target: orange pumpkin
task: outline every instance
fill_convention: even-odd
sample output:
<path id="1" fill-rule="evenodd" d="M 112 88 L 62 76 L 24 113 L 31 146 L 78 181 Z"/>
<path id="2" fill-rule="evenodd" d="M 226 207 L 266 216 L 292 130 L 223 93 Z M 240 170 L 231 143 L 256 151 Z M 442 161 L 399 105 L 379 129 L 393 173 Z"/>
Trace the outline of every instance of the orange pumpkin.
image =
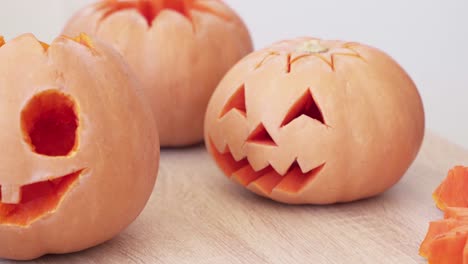
<path id="1" fill-rule="evenodd" d="M 252 44 L 248 31 L 240 18 L 223 2 L 216 0 L 107 0 L 88 6 L 74 16 L 64 30 L 65 34 L 72 35 L 84 32 L 94 35 L 111 44 L 124 56 L 142 82 L 147 97 L 151 103 L 154 115 L 158 124 L 162 146 L 181 146 L 193 144 L 201 141 L 203 137 L 203 120 L 209 98 L 222 77 L 235 63 L 252 50 Z"/>
<path id="2" fill-rule="evenodd" d="M 40 42 L 32 34 L 25 34 L 0 47 L 0 125 L 2 129 L 0 143 L 5 150 L 0 167 L 0 258 L 24 260 L 35 258 L 48 253 L 65 253 L 78 251 L 101 243 L 112 238 L 134 220 L 143 209 L 152 191 L 156 178 L 159 160 L 159 147 L 156 125 L 151 121 L 152 114 L 148 105 L 142 103 L 142 97 L 137 89 L 138 84 L 119 55 L 112 49 L 83 35 L 75 39 L 60 37 L 49 46 Z"/>
<path id="3" fill-rule="evenodd" d="M 449 171 L 447 178 L 440 184 L 433 194 L 433 198 L 435 201 L 438 208 L 444 211 L 448 207 L 468 207 L 468 167 L 458 166 Z"/>
<path id="4" fill-rule="evenodd" d="M 309 37 L 280 42 L 247 56 L 232 69 L 221 82 L 210 101 L 205 122 L 205 139 L 209 150 L 222 170 L 232 179 L 258 194 L 281 202 L 295 204 L 325 204 L 351 201 L 376 195 L 394 185 L 403 175 L 416 156 L 421 145 L 424 132 L 424 114 L 421 99 L 415 85 L 403 69 L 387 55 L 377 49 L 356 43 L 320 40 Z"/>

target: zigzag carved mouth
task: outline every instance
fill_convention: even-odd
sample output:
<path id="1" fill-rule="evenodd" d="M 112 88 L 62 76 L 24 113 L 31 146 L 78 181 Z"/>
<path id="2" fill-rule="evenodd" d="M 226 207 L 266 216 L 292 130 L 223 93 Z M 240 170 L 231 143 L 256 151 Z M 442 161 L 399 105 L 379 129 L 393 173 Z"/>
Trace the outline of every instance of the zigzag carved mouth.
<path id="1" fill-rule="evenodd" d="M 16 204 L 9 204 L 0 202 L 0 225 L 27 226 L 51 212 L 57 209 L 60 203 L 84 171 L 85 169 L 60 177 L 54 179 L 22 186 L 19 191 L 21 198 L 20 202 Z M 2 197 L 1 186 L 0 187 L 0 201 L 2 201 Z"/>
<path id="2" fill-rule="evenodd" d="M 292 194 L 296 194 L 302 191 L 321 171 L 324 167 L 325 163 L 307 172 L 303 173 L 297 161 L 292 164 L 285 175 L 281 175 L 275 171 L 271 165 L 260 171 L 255 171 L 246 158 L 239 161 L 235 160 L 228 147 L 226 149 L 223 153 L 219 152 L 210 138 L 209 146 L 217 164 L 228 177 L 238 183 L 246 187 L 251 187 L 257 190 L 262 194 L 269 197 L 275 190 Z"/>

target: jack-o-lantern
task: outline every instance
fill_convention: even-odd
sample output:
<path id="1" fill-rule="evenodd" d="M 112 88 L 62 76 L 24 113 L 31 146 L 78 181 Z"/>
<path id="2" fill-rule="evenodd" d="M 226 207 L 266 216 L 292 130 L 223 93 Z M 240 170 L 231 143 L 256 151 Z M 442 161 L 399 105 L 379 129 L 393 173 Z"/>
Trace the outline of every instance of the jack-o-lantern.
<path id="1" fill-rule="evenodd" d="M 112 49 L 83 35 L 75 39 L 60 37 L 49 46 L 40 42 L 31 34 L 25 34 L 0 46 L 0 120 L 0 144 L 3 149 L 0 166 L 0 258 L 18 259 L 22 260 L 35 258 L 48 253 L 65 253 L 78 251 L 96 245 L 112 238 L 134 220 L 142 210 L 152 192 L 156 178 L 159 161 L 159 145 L 156 126 L 151 120 L 152 113 L 137 89 L 138 83 L 120 56 Z"/>
<path id="2" fill-rule="evenodd" d="M 265 49 L 253 53 L 242 60 L 226 75 L 215 92 L 209 104 L 205 124 L 205 140 L 209 150 L 222 170 L 232 179 L 258 194 L 284 203 L 299 204 L 307 203 L 322 204 L 351 201 L 376 195 L 391 187 L 401 178 L 418 153 L 424 133 L 424 112 L 420 96 L 413 82 L 401 67 L 387 55 L 375 48 L 355 43 L 304 38 L 280 42 Z"/>
<path id="3" fill-rule="evenodd" d="M 140 79 L 147 97 L 150 103 L 158 125 L 161 145 L 167 147 L 188 145 L 200 142 L 203 138 L 203 121 L 209 99 L 224 74 L 238 61 L 253 50 L 252 43 L 248 30 L 237 14 L 221 1 L 217 0 L 102 0 L 83 9 L 72 18 L 64 30 L 65 35 L 74 35 L 84 32 L 95 36 L 113 45 L 125 58 Z"/>

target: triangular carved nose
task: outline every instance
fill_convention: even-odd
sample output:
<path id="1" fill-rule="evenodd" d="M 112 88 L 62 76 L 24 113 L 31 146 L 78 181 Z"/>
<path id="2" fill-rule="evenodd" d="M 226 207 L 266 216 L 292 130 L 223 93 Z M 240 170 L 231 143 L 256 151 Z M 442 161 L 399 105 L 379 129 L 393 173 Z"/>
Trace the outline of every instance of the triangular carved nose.
<path id="1" fill-rule="evenodd" d="M 271 136 L 262 123 L 260 123 L 258 127 L 250 134 L 247 140 L 248 143 L 262 144 L 265 145 L 273 146 L 277 146 L 277 145 Z"/>
<path id="2" fill-rule="evenodd" d="M 296 119 L 304 115 L 316 120 L 325 125 L 325 121 L 323 115 L 312 94 L 309 88 L 296 102 L 290 109 L 288 112 L 281 125 L 283 127 L 289 124 Z"/>

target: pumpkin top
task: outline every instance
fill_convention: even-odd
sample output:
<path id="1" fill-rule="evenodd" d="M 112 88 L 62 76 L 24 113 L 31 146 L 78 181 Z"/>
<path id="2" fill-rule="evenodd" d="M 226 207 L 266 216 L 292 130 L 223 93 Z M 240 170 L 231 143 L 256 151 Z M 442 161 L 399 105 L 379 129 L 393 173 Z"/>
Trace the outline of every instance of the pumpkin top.
<path id="1" fill-rule="evenodd" d="M 170 10 L 178 13 L 192 21 L 192 11 L 198 11 L 212 14 L 224 20 L 230 20 L 229 16 L 218 11 L 204 4 L 203 1 L 191 0 L 130 0 L 132 1 L 124 0 L 105 0 L 98 4 L 98 10 L 102 10 L 103 14 L 100 20 L 103 20 L 116 13 L 121 11 L 134 9 L 141 15 L 144 17 L 147 22 L 148 26 L 152 26 L 153 20 L 164 10 Z"/>

